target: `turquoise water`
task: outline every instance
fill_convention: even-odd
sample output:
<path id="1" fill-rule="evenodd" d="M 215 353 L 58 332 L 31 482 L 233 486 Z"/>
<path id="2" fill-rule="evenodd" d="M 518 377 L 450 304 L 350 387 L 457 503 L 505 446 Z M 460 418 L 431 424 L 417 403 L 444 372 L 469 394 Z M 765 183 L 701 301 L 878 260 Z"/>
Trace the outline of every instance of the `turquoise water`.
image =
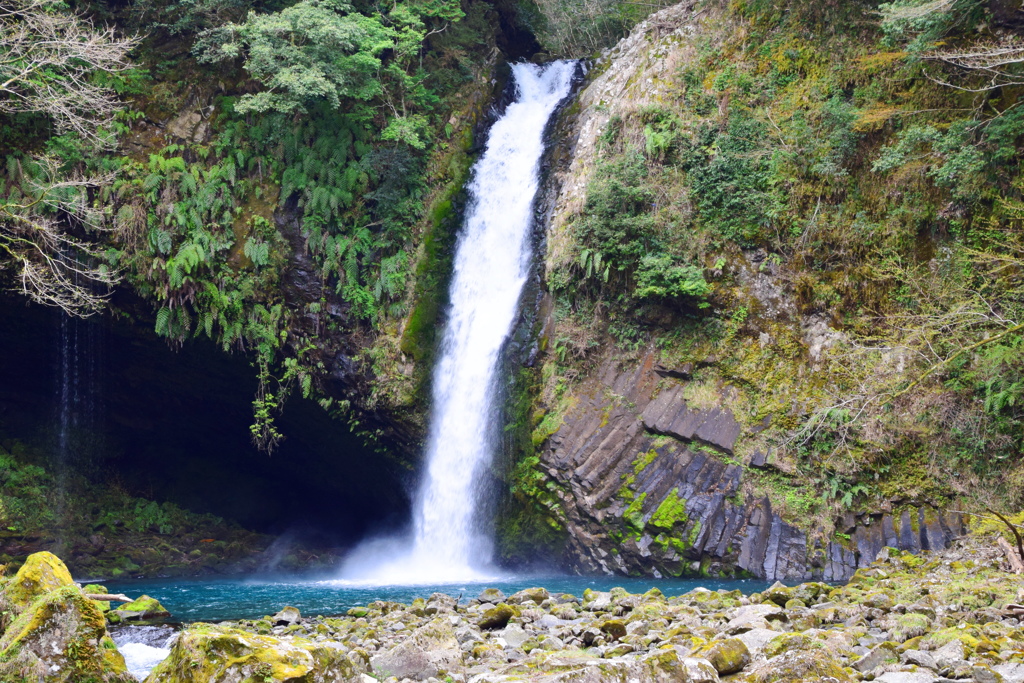
<path id="1" fill-rule="evenodd" d="M 740 590 L 746 593 L 761 591 L 770 584 L 759 580 L 697 580 L 639 579 L 620 577 L 524 576 L 485 582 L 405 586 L 366 586 L 337 581 L 304 580 L 293 578 L 253 578 L 244 580 L 220 578 L 131 580 L 109 580 L 103 584 L 111 591 L 135 597 L 146 594 L 156 598 L 172 613 L 174 620 L 182 622 L 231 620 L 258 617 L 274 613 L 286 605 L 293 605 L 306 615 L 340 615 L 354 606 L 367 604 L 375 600 L 388 600 L 405 603 L 438 592 L 461 597 L 464 602 L 474 598 L 486 587 L 498 588 L 508 594 L 527 587 L 543 586 L 553 593 L 570 593 L 581 597 L 586 588 L 605 591 L 618 585 L 633 593 L 642 593 L 656 586 L 667 596 L 680 595 L 699 587 L 715 590 Z"/>

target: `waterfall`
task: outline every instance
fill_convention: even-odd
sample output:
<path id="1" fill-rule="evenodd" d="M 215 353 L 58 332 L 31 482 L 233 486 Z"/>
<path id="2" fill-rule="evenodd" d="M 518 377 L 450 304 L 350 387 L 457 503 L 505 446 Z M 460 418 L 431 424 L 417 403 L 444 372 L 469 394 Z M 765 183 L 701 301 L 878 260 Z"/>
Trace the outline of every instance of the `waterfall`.
<path id="1" fill-rule="evenodd" d="M 413 538 L 372 541 L 355 550 L 342 572 L 346 578 L 381 583 L 439 583 L 486 578 L 491 558 L 490 539 L 479 519 L 482 491 L 479 483 L 492 459 L 499 411 L 496 373 L 500 364 L 500 352 L 516 321 L 520 297 L 530 271 L 534 200 L 539 186 L 539 167 L 544 148 L 543 130 L 560 102 L 569 94 L 576 62 L 561 61 L 542 66 L 523 63 L 512 66 L 517 97 L 492 127 L 483 156 L 475 163 L 469 187 L 470 200 L 456 250 L 448 314 L 433 378 L 432 403 L 426 457 L 427 467 L 414 500 Z"/>
<path id="2" fill-rule="evenodd" d="M 95 456 L 102 454 L 102 397 L 104 362 L 103 353 L 102 324 L 93 319 L 85 320 L 58 310 L 54 314 L 56 318 L 57 334 L 55 339 L 54 388 L 55 416 L 50 464 L 54 475 L 55 485 L 51 500 L 57 519 L 63 521 L 67 512 L 67 504 L 69 477 L 74 472 L 84 473 Z M 59 255 L 61 262 L 69 262 L 76 256 L 68 251 Z M 78 273 L 73 271 L 72 277 L 76 285 L 84 285 Z M 58 551 L 66 541 L 61 530 L 58 540 Z"/>

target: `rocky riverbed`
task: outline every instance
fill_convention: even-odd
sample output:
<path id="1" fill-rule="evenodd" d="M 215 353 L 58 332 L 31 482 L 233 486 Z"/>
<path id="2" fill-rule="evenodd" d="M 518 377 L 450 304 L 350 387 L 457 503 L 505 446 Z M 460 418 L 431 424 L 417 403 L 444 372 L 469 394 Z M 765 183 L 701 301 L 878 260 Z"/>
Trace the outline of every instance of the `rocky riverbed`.
<path id="1" fill-rule="evenodd" d="M 496 683 L 514 680 L 596 682 L 831 681 L 1024 683 L 1024 614 L 1014 606 L 1024 601 L 1024 577 L 1010 572 L 1005 552 L 984 539 L 967 538 L 942 553 L 915 555 L 890 549 L 842 587 L 812 582 L 789 587 L 777 584 L 759 594 L 698 590 L 668 599 L 656 589 L 637 595 L 618 589 L 575 596 L 534 588 L 506 596 L 492 588 L 471 599 L 436 594 L 408 605 L 377 601 L 337 617 L 305 617 L 292 607 L 258 620 L 189 625 L 174 639 L 169 656 L 148 675 L 147 683 L 354 682 Z M 82 681 L 66 671 L 89 670 L 95 681 L 131 680 L 95 619 L 53 621 L 29 616 L 46 606 L 63 605 L 61 613 L 94 615 L 52 561 L 25 564 L 50 575 L 26 589 L 25 568 L 2 586 L 0 598 L 17 608 L 34 589 L 38 593 L 7 627 L 0 643 L 0 681 Z M 93 647 L 91 660 L 81 642 Z"/>

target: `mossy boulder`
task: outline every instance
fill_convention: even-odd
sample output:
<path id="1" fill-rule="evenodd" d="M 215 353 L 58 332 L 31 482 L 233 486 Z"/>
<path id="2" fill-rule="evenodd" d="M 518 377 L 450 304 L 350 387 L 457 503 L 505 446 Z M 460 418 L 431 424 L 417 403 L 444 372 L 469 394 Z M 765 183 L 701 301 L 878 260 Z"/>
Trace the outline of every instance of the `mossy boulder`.
<path id="1" fill-rule="evenodd" d="M 480 594 L 477 599 L 483 603 L 488 603 L 497 604 L 506 600 L 506 596 L 500 589 L 494 588 L 485 588 Z"/>
<path id="2" fill-rule="evenodd" d="M 813 651 L 791 651 L 763 662 L 756 666 L 750 673 L 747 679 L 750 683 L 851 683 L 854 679 L 832 658 L 825 651 L 815 650 Z"/>
<path id="3" fill-rule="evenodd" d="M 112 613 L 117 616 L 122 620 L 128 621 L 133 620 L 146 620 L 170 617 L 170 612 L 159 603 L 156 599 L 144 594 L 132 602 L 122 605 Z"/>
<path id="4" fill-rule="evenodd" d="M 503 628 L 506 626 L 512 617 L 516 616 L 516 609 L 505 603 L 501 603 L 485 611 L 478 622 L 478 626 L 483 629 L 491 630 Z"/>
<path id="5" fill-rule="evenodd" d="M 626 636 L 627 630 L 623 621 L 618 619 L 610 619 L 603 622 L 600 627 L 600 630 L 612 639 L 618 640 Z"/>
<path id="6" fill-rule="evenodd" d="M 428 678 L 442 678 L 450 674 L 461 673 L 463 666 L 460 645 L 450 624 L 444 618 L 438 618 L 417 629 L 410 637 L 387 651 L 374 655 L 371 660 L 372 669 L 382 678 L 392 676 L 404 679 L 424 680 Z M 479 657 L 486 657 L 486 653 L 473 653 Z"/>
<path id="7" fill-rule="evenodd" d="M 208 683 L 212 681 L 241 681 L 265 683 L 337 683 L 350 680 L 368 672 L 368 667 L 359 657 L 351 658 L 339 649 L 298 637 L 280 638 L 258 635 L 235 628 L 205 624 L 198 624 L 182 630 L 166 659 L 154 668 L 147 680 L 162 683 Z"/>
<path id="8" fill-rule="evenodd" d="M 97 606 L 73 584 L 55 589 L 38 598 L 15 619 L 0 638 L 0 681 L 37 681 L 45 683 L 128 683 L 135 680 L 126 670 L 124 660 L 107 634 L 104 616 Z"/>
<path id="9" fill-rule="evenodd" d="M 724 675 L 739 672 L 751 662 L 751 656 L 747 647 L 741 640 L 734 638 L 730 638 L 722 640 L 715 641 L 693 653 L 695 657 L 703 658 L 710 662 L 718 673 Z"/>
<path id="10" fill-rule="evenodd" d="M 764 650 L 764 655 L 770 659 L 778 656 L 786 652 L 796 650 L 807 650 L 811 645 L 812 639 L 801 633 L 784 633 L 774 638 L 765 645 Z"/>
<path id="11" fill-rule="evenodd" d="M 794 589 L 790 587 L 785 586 L 779 582 L 777 582 L 762 593 L 762 600 L 773 603 L 781 607 L 785 607 L 787 602 L 794 598 Z"/>
<path id="12" fill-rule="evenodd" d="M 521 604 L 532 603 L 539 605 L 550 597 L 549 591 L 541 587 L 534 587 L 521 590 L 510 596 L 507 601 L 510 604 Z"/>
<path id="13" fill-rule="evenodd" d="M 902 643 L 911 639 L 920 637 L 924 635 L 930 630 L 931 621 L 925 614 L 911 613 L 896 616 L 894 628 L 892 630 L 892 636 L 895 641 Z"/>
<path id="14" fill-rule="evenodd" d="M 38 598 L 51 591 L 74 585 L 72 577 L 65 564 L 55 555 L 45 551 L 30 555 L 12 580 L 4 585 L 0 598 L 15 612 L 21 612 Z"/>

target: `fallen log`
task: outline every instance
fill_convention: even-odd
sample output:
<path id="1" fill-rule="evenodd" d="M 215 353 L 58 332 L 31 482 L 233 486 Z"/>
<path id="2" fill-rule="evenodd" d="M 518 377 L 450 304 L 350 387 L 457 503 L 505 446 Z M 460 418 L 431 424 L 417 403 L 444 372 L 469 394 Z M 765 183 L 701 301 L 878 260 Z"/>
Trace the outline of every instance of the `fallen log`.
<path id="1" fill-rule="evenodd" d="M 1021 574 L 1024 573 L 1024 563 L 1010 543 L 1005 538 L 1001 537 L 996 542 L 1006 555 L 1012 571 L 1017 574 Z"/>
<path id="2" fill-rule="evenodd" d="M 114 601 L 128 603 L 133 602 L 133 599 L 128 597 L 123 594 L 85 594 L 85 597 L 92 600 L 101 601 Z"/>

